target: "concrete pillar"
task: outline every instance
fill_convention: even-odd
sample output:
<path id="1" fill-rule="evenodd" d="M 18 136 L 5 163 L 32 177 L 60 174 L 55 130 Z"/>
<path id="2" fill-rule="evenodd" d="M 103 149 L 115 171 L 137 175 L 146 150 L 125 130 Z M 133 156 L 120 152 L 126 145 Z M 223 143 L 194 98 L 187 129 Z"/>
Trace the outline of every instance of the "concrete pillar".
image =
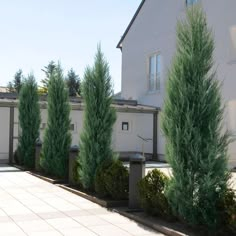
<path id="1" fill-rule="evenodd" d="M 73 146 L 70 148 L 69 161 L 69 184 L 74 185 L 72 184 L 76 184 L 76 181 L 74 179 L 74 173 L 75 175 L 74 171 L 76 170 L 74 170 L 76 163 L 79 151 L 79 147 L 77 146 Z"/>
<path id="2" fill-rule="evenodd" d="M 12 107 L 14 106 L 10 107 L 10 116 L 9 131 L 9 163 L 12 164 L 13 162 L 13 144 L 14 140 L 13 142 L 14 130 L 14 107 Z"/>
<path id="3" fill-rule="evenodd" d="M 40 155 L 42 147 L 42 143 L 41 141 L 37 141 L 35 149 L 35 170 L 37 171 L 41 171 L 42 169 L 40 165 Z"/>
<path id="4" fill-rule="evenodd" d="M 137 154 L 131 157 L 130 158 L 130 164 L 129 183 L 129 208 L 132 209 L 139 209 L 140 207 L 139 198 L 138 183 L 145 175 L 145 157 L 139 154 Z"/>

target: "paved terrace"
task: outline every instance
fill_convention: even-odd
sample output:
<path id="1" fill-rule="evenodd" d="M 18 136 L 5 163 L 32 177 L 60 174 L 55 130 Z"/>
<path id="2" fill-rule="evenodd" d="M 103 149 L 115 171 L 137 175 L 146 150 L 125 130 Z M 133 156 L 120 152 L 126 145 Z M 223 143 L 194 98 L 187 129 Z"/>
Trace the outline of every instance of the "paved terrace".
<path id="1" fill-rule="evenodd" d="M 0 235 L 4 236 L 13 235 L 17 236 L 28 235 L 41 235 L 45 236 L 68 235 L 94 236 L 98 235 L 105 236 L 128 236 L 135 235 L 142 236 L 163 235 L 126 218 L 114 212 L 111 212 L 104 208 L 47 182 L 8 166 L 0 166 Z"/>

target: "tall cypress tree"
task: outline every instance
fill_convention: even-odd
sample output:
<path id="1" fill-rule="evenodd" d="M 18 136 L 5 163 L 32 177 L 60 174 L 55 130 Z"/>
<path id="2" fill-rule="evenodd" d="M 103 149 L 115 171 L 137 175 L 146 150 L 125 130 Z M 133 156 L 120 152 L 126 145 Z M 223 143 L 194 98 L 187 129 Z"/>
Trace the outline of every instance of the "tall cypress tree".
<path id="1" fill-rule="evenodd" d="M 82 94 L 85 104 L 84 125 L 84 129 L 81 135 L 79 160 L 80 164 L 79 172 L 80 178 L 84 188 L 90 189 L 94 189 L 94 179 L 97 168 L 105 159 L 112 158 L 113 153 L 111 148 L 112 130 L 116 117 L 115 110 L 111 107 L 112 101 L 112 92 L 111 78 L 109 72 L 109 68 L 108 64 L 105 60 L 102 52 L 100 46 L 98 46 L 98 50 L 95 58 L 95 62 L 92 68 L 88 67 L 85 72 L 82 90 Z"/>
<path id="2" fill-rule="evenodd" d="M 229 137 L 227 133 L 223 133 L 222 126 L 222 120 L 224 111 L 221 99 L 220 86 L 219 82 L 216 78 L 216 73 L 213 66 L 213 62 L 214 42 L 211 30 L 208 28 L 206 17 L 200 6 L 193 6 L 187 12 L 187 17 L 185 21 L 180 21 L 177 26 L 177 51 L 170 70 L 167 85 L 167 97 L 165 101 L 163 118 L 163 129 L 166 139 L 166 156 L 170 164 L 173 171 L 173 176 L 167 192 L 167 196 L 175 214 L 181 218 L 192 224 L 196 224 L 205 225 L 213 229 L 217 227 L 221 222 L 220 213 L 217 205 L 226 189 L 229 176 L 227 169 L 227 150 L 229 141 Z"/>
<path id="3" fill-rule="evenodd" d="M 24 165 L 29 168 L 34 168 L 35 160 L 35 147 L 36 141 L 39 136 L 40 116 L 40 109 L 38 101 L 37 84 L 35 80 L 33 75 L 29 75 L 27 79 L 24 82 L 20 92 L 19 99 L 19 122 L 21 130 L 19 137 L 19 147 L 18 145 L 20 156 L 20 163 Z"/>
<path id="4" fill-rule="evenodd" d="M 65 86 L 63 73 L 61 68 L 59 64 L 52 72 L 49 77 L 48 98 L 48 107 L 47 105 L 48 114 L 47 125 L 43 141 L 42 153 L 41 164 L 46 173 L 60 178 L 65 178 L 67 174 L 68 167 L 68 163 L 69 151 L 71 143 L 70 122 L 70 108 L 68 96 L 68 91 Z"/>

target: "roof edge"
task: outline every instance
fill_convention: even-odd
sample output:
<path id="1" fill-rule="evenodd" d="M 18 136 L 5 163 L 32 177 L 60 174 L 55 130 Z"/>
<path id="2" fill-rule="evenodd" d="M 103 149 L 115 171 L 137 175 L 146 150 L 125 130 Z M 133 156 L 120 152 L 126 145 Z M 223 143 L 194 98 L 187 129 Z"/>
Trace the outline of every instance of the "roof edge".
<path id="1" fill-rule="evenodd" d="M 142 7 L 146 0 L 142 0 L 142 1 L 139 6 L 134 15 L 125 31 L 117 45 L 116 48 L 118 48 L 122 49 L 122 46 L 121 45 L 123 41 L 130 29 L 135 20 L 139 13 Z"/>

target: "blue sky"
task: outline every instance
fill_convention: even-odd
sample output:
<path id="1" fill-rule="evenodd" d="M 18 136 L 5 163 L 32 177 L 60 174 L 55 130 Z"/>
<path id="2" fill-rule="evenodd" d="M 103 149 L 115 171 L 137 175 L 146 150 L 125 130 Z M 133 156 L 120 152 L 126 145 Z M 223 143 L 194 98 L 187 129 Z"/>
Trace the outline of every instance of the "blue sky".
<path id="1" fill-rule="evenodd" d="M 116 92 L 120 90 L 121 78 L 121 51 L 115 48 L 119 40 L 136 10 L 141 0 L 55 0 L 0 0 L 0 86 L 5 86 L 13 77 L 16 71 L 21 68 L 26 76 L 29 72 L 33 72 L 38 82 L 45 76 L 41 70 L 51 60 L 60 61 L 66 73 L 72 66 L 82 79 L 86 65 L 92 65 L 98 42 L 101 42 L 102 49 L 110 65 L 110 70 L 114 84 L 114 89 Z"/>

